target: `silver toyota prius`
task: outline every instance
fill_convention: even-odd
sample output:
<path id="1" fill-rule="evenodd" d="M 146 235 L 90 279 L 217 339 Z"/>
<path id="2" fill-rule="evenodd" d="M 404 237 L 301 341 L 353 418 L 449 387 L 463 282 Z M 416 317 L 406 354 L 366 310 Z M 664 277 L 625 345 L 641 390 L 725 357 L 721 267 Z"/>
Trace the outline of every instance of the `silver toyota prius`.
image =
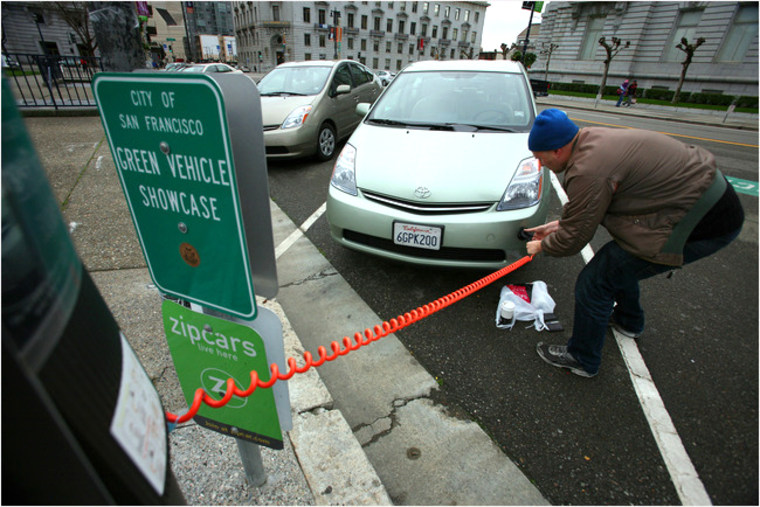
<path id="1" fill-rule="evenodd" d="M 550 196 L 550 172 L 541 166 L 528 149 L 527 139 L 536 114 L 536 108 L 528 78 L 521 64 L 509 61 L 454 61 L 427 61 L 412 63 L 397 75 L 374 105 L 360 103 L 356 109 L 363 120 L 347 142 L 335 163 L 327 198 L 327 214 L 332 238 L 345 247 L 403 262 L 452 267 L 498 269 L 525 255 L 525 243 L 517 237 L 520 229 L 545 223 Z"/>

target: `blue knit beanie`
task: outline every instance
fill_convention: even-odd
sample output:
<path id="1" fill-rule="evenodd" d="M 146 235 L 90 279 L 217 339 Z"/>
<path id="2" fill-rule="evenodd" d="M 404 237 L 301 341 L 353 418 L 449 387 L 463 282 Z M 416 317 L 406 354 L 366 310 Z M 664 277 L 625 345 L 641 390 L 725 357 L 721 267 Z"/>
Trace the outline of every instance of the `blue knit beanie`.
<path id="1" fill-rule="evenodd" d="M 541 112 L 536 118 L 533 126 L 529 135 L 528 144 L 529 150 L 534 152 L 555 150 L 564 146 L 572 140 L 579 130 L 579 129 L 568 117 L 563 111 L 556 109 L 548 109 Z"/>

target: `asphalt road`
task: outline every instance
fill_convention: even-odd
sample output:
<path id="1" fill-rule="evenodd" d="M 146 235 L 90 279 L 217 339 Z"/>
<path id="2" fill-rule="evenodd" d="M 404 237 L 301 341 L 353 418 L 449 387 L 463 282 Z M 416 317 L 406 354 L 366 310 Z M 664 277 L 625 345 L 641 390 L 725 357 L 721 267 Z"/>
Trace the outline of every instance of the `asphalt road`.
<path id="1" fill-rule="evenodd" d="M 579 256 L 561 259 L 539 256 L 533 262 L 451 307 L 396 334 L 400 340 L 441 385 L 444 400 L 462 407 L 482 426 L 553 504 L 678 504 L 680 499 L 640 404 L 615 340 L 610 336 L 604 350 L 602 369 L 595 379 L 583 379 L 544 364 L 534 352 L 537 341 L 565 343 L 572 325 L 574 280 L 585 261 Z M 642 283 L 642 301 L 647 314 L 647 328 L 638 346 L 685 449 L 714 504 L 758 504 L 758 201 L 756 196 L 739 194 L 748 217 L 740 239 L 716 255 L 677 271 L 672 278 L 658 277 Z M 464 286 L 489 273 L 480 271 L 420 268 L 383 260 L 341 248 L 331 240 L 325 215 L 306 232 L 309 238 L 374 311 L 387 320 Z M 714 152 L 725 175 L 758 181 L 757 133 L 567 109 L 579 126 L 596 125 L 645 128 L 669 133 L 686 142 L 702 145 Z M 325 202 L 333 162 L 269 162 L 270 195 L 295 223 L 301 224 Z M 557 304 L 556 313 L 567 330 L 563 333 L 541 333 L 518 326 L 512 331 L 497 330 L 493 321 L 501 287 L 506 283 L 523 283 L 543 279 Z M 610 237 L 601 228 L 590 245 L 596 252 Z M 549 219 L 559 217 L 561 206 L 555 194 Z"/>

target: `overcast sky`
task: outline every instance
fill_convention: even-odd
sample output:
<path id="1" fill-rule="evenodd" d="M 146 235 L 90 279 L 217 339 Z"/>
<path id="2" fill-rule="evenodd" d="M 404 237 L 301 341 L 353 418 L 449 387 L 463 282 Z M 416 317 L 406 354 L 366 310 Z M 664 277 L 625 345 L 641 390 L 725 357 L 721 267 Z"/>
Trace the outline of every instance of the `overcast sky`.
<path id="1" fill-rule="evenodd" d="M 491 5 L 486 10 L 482 41 L 482 47 L 484 51 L 500 50 L 501 43 L 505 43 L 509 46 L 516 41 L 519 34 L 528 27 L 530 16 L 530 10 L 522 10 L 522 0 L 489 0 Z M 534 13 L 532 23 L 540 23 L 542 16 L 538 13 Z"/>

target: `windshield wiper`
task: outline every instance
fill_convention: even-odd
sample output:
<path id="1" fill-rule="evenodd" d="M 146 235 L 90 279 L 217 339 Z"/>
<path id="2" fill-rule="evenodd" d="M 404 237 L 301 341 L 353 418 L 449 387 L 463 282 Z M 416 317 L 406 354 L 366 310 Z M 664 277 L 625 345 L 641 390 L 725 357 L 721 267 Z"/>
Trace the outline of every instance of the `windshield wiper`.
<path id="1" fill-rule="evenodd" d="M 477 130 L 488 130 L 513 133 L 517 132 L 516 130 L 504 127 L 497 126 L 493 125 L 482 124 L 460 123 L 447 123 L 446 125 L 453 127 L 463 126 L 464 127 L 469 127 L 473 128 Z"/>
<path id="2" fill-rule="evenodd" d="M 371 118 L 366 121 L 369 123 L 393 126 L 406 127 L 429 128 L 433 130 L 453 130 L 452 124 L 438 123 L 427 123 L 417 122 L 401 121 L 389 119 L 375 118 Z"/>
<path id="3" fill-rule="evenodd" d="M 302 93 L 286 91 L 280 91 L 278 92 L 273 92 L 263 93 L 259 95 L 261 96 L 304 96 L 307 94 Z"/>

